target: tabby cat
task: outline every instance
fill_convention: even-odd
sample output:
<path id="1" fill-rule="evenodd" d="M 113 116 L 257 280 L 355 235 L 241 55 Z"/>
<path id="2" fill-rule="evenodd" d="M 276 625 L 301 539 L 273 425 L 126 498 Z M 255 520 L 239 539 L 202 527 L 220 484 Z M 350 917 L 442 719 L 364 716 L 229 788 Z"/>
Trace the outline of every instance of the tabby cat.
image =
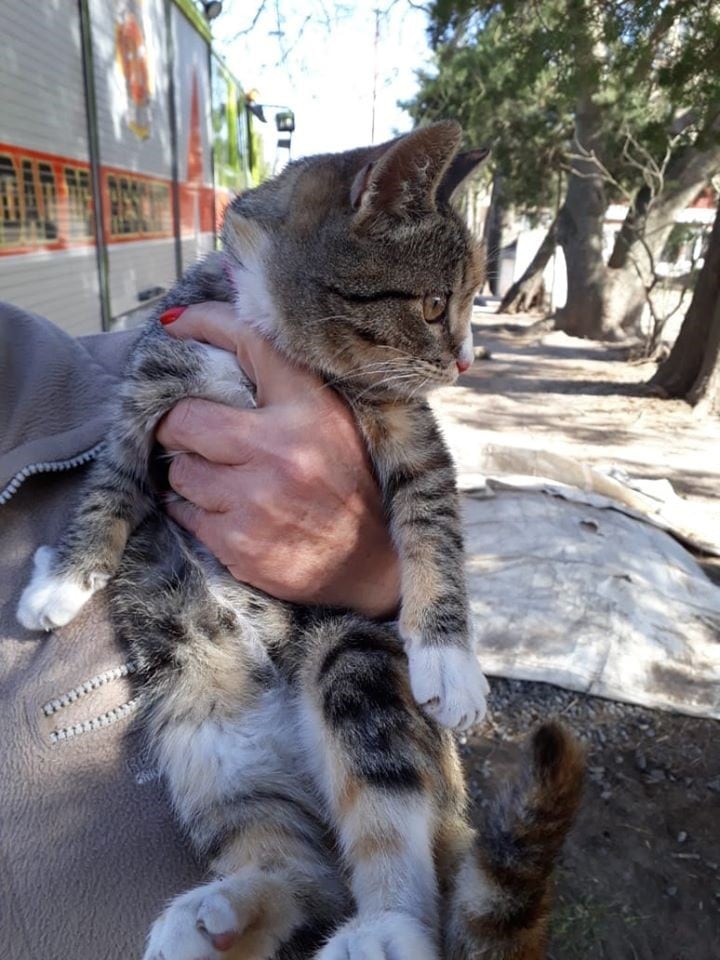
<path id="1" fill-rule="evenodd" d="M 209 859 L 215 880 L 174 900 L 151 929 L 145 960 L 205 960 L 226 957 L 336 960 L 428 960 L 432 958 L 539 957 L 547 876 L 577 803 L 581 764 L 574 742 L 552 725 L 536 734 L 533 761 L 478 846 L 465 817 L 464 789 L 451 736 L 440 727 L 467 727 L 483 716 L 487 686 L 474 654 L 463 568 L 463 546 L 452 462 L 423 394 L 434 384 L 451 383 L 472 360 L 469 312 L 482 276 L 482 258 L 449 199 L 486 151 L 459 154 L 460 127 L 446 121 L 380 146 L 295 162 L 276 179 L 234 200 L 224 219 L 222 255 L 213 253 L 180 280 L 159 310 L 211 299 L 234 301 L 239 322 L 252 323 L 283 353 L 318 373 L 349 402 L 368 447 L 402 565 L 402 599 L 398 631 L 339 611 L 292 607 L 236 581 L 188 535 L 164 518 L 153 481 L 153 431 L 164 412 L 188 395 L 246 407 L 253 404 L 253 387 L 229 354 L 200 344 L 172 339 L 153 318 L 134 348 L 104 452 L 92 468 L 81 501 L 59 546 L 38 549 L 33 577 L 21 598 L 17 617 L 31 629 L 51 629 L 70 621 L 93 593 L 110 582 L 111 616 L 138 667 L 148 730 L 180 820 L 198 851 Z"/>

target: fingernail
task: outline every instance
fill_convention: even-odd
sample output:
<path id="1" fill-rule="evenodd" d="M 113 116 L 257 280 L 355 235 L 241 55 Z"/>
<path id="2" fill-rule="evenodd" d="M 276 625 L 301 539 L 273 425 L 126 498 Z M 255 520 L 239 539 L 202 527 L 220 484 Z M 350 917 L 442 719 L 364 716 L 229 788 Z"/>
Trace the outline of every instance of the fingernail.
<path id="1" fill-rule="evenodd" d="M 162 313 L 159 318 L 161 324 L 168 325 L 177 320 L 185 310 L 187 308 L 183 306 L 169 309 Z"/>

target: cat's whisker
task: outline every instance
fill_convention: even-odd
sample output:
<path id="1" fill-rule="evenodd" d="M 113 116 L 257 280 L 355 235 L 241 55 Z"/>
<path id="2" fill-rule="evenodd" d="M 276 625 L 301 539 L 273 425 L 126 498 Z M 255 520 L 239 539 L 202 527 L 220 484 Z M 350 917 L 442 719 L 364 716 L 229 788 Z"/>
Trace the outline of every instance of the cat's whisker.
<path id="1" fill-rule="evenodd" d="M 373 363 L 369 363 L 325 382 L 325 386 L 332 386 L 347 380 L 370 375 L 379 375 L 387 372 L 412 373 L 408 364 L 402 364 L 398 362 L 386 361 L 378 361 Z"/>
<path id="2" fill-rule="evenodd" d="M 413 370 L 377 370 L 371 383 L 367 384 L 367 388 L 379 387 L 394 380 L 400 380 L 411 379 L 417 376 L 417 372 Z"/>
<path id="3" fill-rule="evenodd" d="M 399 358 L 391 357 L 383 358 L 368 359 L 362 366 L 377 364 L 396 364 L 404 361 Z M 337 360 L 346 352 L 357 349 L 355 344 L 350 344 L 333 353 L 333 361 Z M 405 354 L 409 360 L 414 362 L 416 358 L 410 354 Z M 378 344 L 374 349 L 384 349 L 384 345 Z"/>
<path id="4" fill-rule="evenodd" d="M 404 357 L 405 357 L 414 362 L 418 360 L 417 356 L 409 352 L 402 349 L 389 344 L 377 344 L 377 348 L 380 349 L 389 350 L 399 354 Z"/>
<path id="5" fill-rule="evenodd" d="M 411 392 L 408 399 L 412 399 L 427 385 L 431 378 L 425 377 L 418 384 Z"/>
<path id="6" fill-rule="evenodd" d="M 425 374 L 417 387 L 410 396 L 414 396 L 430 381 L 443 383 L 446 379 L 442 371 L 433 364 L 419 358 L 412 357 L 412 364 L 399 361 L 389 361 L 384 364 L 377 362 L 367 364 L 335 381 L 355 376 L 389 374 L 374 383 L 368 385 L 357 397 L 361 398 L 373 390 L 380 389 L 396 381 L 417 379 L 421 374 Z"/>
<path id="7" fill-rule="evenodd" d="M 361 397 L 370 391 L 381 389 L 392 383 L 401 382 L 405 380 L 410 380 L 415 379 L 415 373 L 406 373 L 404 374 L 396 374 L 383 377 L 374 382 L 367 385 L 356 397 Z"/>
<path id="8" fill-rule="evenodd" d="M 357 344 L 351 343 L 338 350 L 333 353 L 333 360 L 337 360 L 345 353 L 357 350 Z M 411 354 L 396 349 L 398 348 L 391 348 L 383 344 L 376 344 L 373 348 L 377 350 L 384 349 L 393 349 L 404 357 L 411 361 L 415 361 L 415 357 Z M 396 358 L 384 358 L 367 362 L 397 362 Z"/>
<path id="9" fill-rule="evenodd" d="M 377 382 L 369 385 L 357 395 L 356 399 L 360 399 L 372 391 L 377 390 L 402 381 L 412 380 L 416 378 L 417 374 L 413 372 L 414 373 L 398 374 L 384 378 Z"/>
<path id="10" fill-rule="evenodd" d="M 374 344 L 373 349 L 378 350 L 387 350 L 406 358 L 414 364 L 420 359 L 417 355 L 390 344 L 377 343 L 379 344 Z M 333 354 L 333 358 L 336 359 L 346 352 L 357 349 L 356 343 L 349 343 Z M 396 321 L 396 318 L 392 316 L 377 318 L 387 323 L 392 323 Z M 337 318 L 342 318 L 339 314 Z M 353 319 L 349 317 L 345 319 Z"/>

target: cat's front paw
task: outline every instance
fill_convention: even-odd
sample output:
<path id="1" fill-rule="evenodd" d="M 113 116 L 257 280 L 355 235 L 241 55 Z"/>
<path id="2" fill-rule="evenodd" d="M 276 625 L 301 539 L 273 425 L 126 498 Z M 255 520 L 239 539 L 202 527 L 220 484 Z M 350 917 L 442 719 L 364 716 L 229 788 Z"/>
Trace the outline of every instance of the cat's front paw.
<path id="1" fill-rule="evenodd" d="M 316 960 L 437 960 L 438 954 L 429 931 L 414 917 L 398 912 L 387 911 L 373 916 L 357 917 L 342 926 L 316 956 Z"/>
<path id="2" fill-rule="evenodd" d="M 90 586 L 86 586 L 67 574 L 55 571 L 56 551 L 48 546 L 40 546 L 34 556 L 34 570 L 30 581 L 21 596 L 17 610 L 17 619 L 26 629 L 49 631 L 65 625 L 71 621 L 93 594 L 107 582 L 108 577 L 99 574 L 91 579 Z"/>
<path id="3" fill-rule="evenodd" d="M 455 729 L 466 729 L 483 720 L 487 707 L 486 698 L 489 691 L 489 685 L 480 667 L 475 653 L 455 645 L 425 645 L 419 640 L 411 640 L 406 646 L 411 687 L 415 700 L 428 715 L 442 726 Z"/>

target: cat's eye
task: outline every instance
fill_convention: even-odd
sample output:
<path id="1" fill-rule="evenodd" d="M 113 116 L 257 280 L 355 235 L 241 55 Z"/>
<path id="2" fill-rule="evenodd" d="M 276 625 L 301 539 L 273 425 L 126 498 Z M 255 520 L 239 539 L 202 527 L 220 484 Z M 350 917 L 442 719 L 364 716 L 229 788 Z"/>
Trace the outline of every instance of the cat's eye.
<path id="1" fill-rule="evenodd" d="M 444 315 L 447 307 L 447 297 L 440 294 L 428 294 L 424 297 L 423 304 L 423 312 L 425 321 L 429 323 L 435 323 L 441 321 Z"/>

